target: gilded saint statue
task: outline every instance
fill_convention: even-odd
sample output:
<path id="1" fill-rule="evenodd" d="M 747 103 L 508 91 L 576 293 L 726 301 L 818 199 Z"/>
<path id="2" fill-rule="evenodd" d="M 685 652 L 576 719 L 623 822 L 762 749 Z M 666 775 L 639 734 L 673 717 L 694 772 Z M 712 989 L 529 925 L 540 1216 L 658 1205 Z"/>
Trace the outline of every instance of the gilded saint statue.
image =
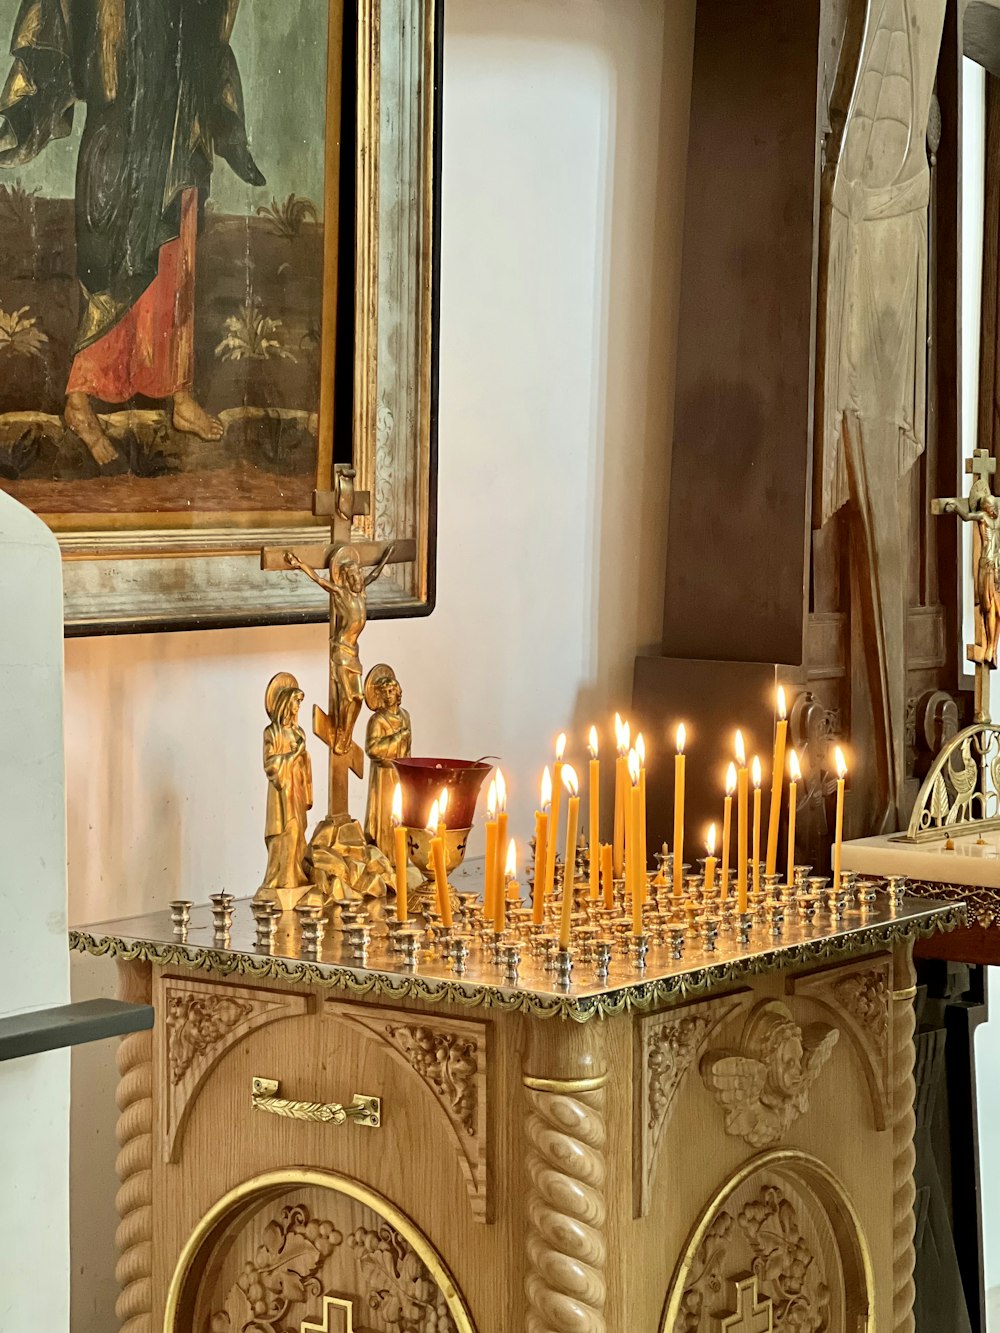
<path id="1" fill-rule="evenodd" d="M 260 891 L 261 896 L 274 898 L 284 907 L 290 907 L 311 882 L 304 868 L 308 812 L 313 802 L 311 765 L 304 732 L 298 721 L 299 708 L 304 696 L 294 675 L 282 672 L 273 677 L 266 690 L 265 706 L 270 722 L 263 732 L 263 764 L 268 783 L 265 828 L 267 867 Z"/>
<path id="2" fill-rule="evenodd" d="M 285 561 L 288 566 L 303 573 L 330 595 L 330 619 L 331 721 L 333 725 L 333 754 L 349 755 L 353 742 L 353 732 L 363 701 L 362 670 L 357 643 L 367 621 L 367 588 L 378 578 L 391 556 L 392 546 L 387 547 L 368 574 L 364 574 L 357 551 L 348 545 L 335 550 L 329 561 L 329 578 L 325 578 L 293 552 L 285 551 Z"/>
<path id="3" fill-rule="evenodd" d="M 389 857 L 393 857 L 393 837 L 391 823 L 391 809 L 396 777 L 394 762 L 397 758 L 405 758 L 411 755 L 412 736 L 410 715 L 402 706 L 402 688 L 392 668 L 385 664 L 378 664 L 369 671 L 364 686 L 365 703 L 373 713 L 367 724 L 365 749 L 370 762 L 369 789 L 365 828 L 367 839 Z"/>

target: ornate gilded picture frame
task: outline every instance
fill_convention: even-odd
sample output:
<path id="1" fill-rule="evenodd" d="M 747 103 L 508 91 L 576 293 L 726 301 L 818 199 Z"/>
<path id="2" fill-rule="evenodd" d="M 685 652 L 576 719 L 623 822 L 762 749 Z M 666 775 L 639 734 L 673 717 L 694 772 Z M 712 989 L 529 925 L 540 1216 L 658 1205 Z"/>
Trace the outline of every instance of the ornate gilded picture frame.
<path id="1" fill-rule="evenodd" d="M 371 591 L 373 616 L 418 615 L 433 608 L 434 571 L 441 31 L 436 0 L 294 0 L 280 9 L 246 0 L 0 0 L 0 31 L 11 34 L 11 59 L 0 103 L 0 485 L 46 520 L 63 548 L 67 634 L 82 634 L 322 620 L 327 599 L 306 580 L 260 570 L 261 545 L 308 540 L 316 527 L 311 494 L 330 490 L 334 464 L 352 461 L 371 506 L 356 522 L 358 535 L 406 543 L 416 558 L 392 565 Z"/>

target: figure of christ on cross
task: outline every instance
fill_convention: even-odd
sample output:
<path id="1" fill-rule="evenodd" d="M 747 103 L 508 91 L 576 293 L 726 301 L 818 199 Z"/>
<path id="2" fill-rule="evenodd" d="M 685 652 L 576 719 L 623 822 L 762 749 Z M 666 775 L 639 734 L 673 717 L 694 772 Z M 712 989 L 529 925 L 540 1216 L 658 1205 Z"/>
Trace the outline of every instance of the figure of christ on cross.
<path id="1" fill-rule="evenodd" d="M 976 624 L 976 642 L 966 648 L 967 659 L 974 662 L 976 675 L 975 716 L 977 721 L 989 721 L 989 672 L 997 667 L 1000 636 L 1000 500 L 992 493 L 989 478 L 996 470 L 996 461 L 986 450 L 976 449 L 972 458 L 966 461 L 966 472 L 973 476 L 968 497 L 955 497 L 932 500 L 931 507 L 933 514 L 955 514 L 964 522 L 975 523 L 973 567 L 977 603 Z"/>
<path id="2" fill-rule="evenodd" d="M 330 768 L 328 821 L 342 822 L 349 818 L 348 788 L 350 771 L 362 778 L 364 754 L 352 737 L 363 699 L 362 674 L 358 642 L 367 621 L 367 590 L 389 563 L 413 559 L 413 542 L 389 543 L 351 540 L 352 518 L 368 513 L 369 494 L 354 491 L 354 468 L 337 467 L 333 492 L 314 492 L 313 513 L 331 520 L 332 542 L 291 549 L 278 545 L 262 549 L 261 568 L 272 571 L 298 570 L 330 596 L 330 671 L 329 712 L 314 706 L 313 731 L 330 750 Z M 325 566 L 328 578 L 318 571 Z"/>

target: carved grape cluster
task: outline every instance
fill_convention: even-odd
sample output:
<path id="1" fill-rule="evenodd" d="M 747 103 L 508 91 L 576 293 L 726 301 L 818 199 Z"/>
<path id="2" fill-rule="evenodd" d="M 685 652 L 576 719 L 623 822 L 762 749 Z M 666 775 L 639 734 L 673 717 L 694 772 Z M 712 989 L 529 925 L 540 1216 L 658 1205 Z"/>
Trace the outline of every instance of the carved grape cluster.
<path id="1" fill-rule="evenodd" d="M 457 1333 L 446 1300 L 424 1264 L 408 1242 L 388 1224 L 382 1224 L 377 1229 L 357 1228 L 348 1238 L 347 1244 L 353 1250 L 367 1286 L 367 1305 L 396 1333 Z"/>
<path id="2" fill-rule="evenodd" d="M 343 1240 L 343 1235 L 330 1220 L 312 1218 L 305 1205 L 295 1204 L 283 1208 L 279 1216 L 267 1225 L 253 1259 L 244 1263 L 236 1283 L 248 1302 L 253 1319 L 245 1328 L 252 1333 L 272 1333 L 293 1304 L 321 1294 L 322 1286 L 316 1275 L 325 1260 Z"/>
<path id="3" fill-rule="evenodd" d="M 783 1333 L 824 1333 L 829 1321 L 830 1294 L 811 1248 L 802 1235 L 793 1205 L 776 1186 L 766 1186 L 757 1197 L 745 1205 L 738 1215 L 738 1223 L 754 1253 L 753 1268 L 761 1292 L 773 1301 L 775 1314 L 775 1327 Z"/>

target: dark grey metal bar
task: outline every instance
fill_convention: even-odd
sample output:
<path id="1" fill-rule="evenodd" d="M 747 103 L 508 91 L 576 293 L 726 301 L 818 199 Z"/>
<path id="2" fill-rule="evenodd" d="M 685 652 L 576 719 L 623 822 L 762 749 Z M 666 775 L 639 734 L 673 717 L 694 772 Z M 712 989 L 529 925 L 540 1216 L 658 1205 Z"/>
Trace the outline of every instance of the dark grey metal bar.
<path id="1" fill-rule="evenodd" d="M 151 1029 L 154 1022 L 153 1006 L 106 999 L 95 999 L 16 1015 L 0 1019 L 0 1062 L 27 1056 L 50 1050 L 59 1049 Z"/>

